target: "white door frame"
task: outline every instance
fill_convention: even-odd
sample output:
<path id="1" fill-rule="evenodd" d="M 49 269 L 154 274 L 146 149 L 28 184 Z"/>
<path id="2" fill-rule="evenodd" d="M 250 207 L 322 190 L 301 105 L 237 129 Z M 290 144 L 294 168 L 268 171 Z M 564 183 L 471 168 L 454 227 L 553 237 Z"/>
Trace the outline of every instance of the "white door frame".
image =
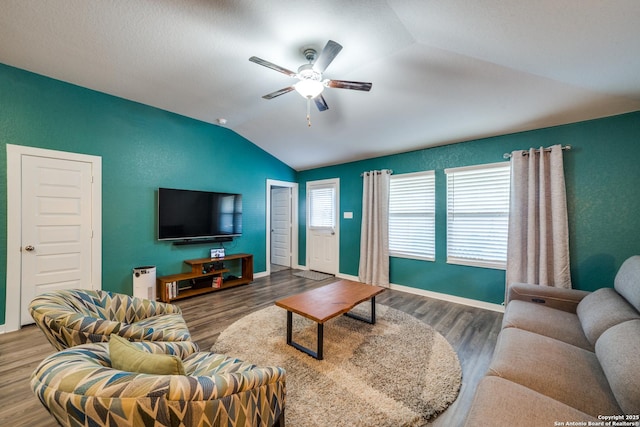
<path id="1" fill-rule="evenodd" d="M 21 229 L 22 225 L 21 210 L 21 159 L 23 155 L 87 162 L 92 164 L 93 176 L 91 209 L 93 233 L 92 246 L 92 281 L 95 289 L 102 289 L 102 222 L 102 180 L 101 157 L 97 156 L 51 150 L 17 145 L 7 144 L 7 247 L 5 332 L 20 330 L 21 266 Z"/>
<path id="2" fill-rule="evenodd" d="M 268 179 L 267 178 L 266 185 L 266 271 L 266 275 L 271 275 L 271 191 L 272 187 L 286 187 L 291 188 L 291 193 L 292 197 L 291 202 L 292 206 L 291 225 L 291 258 L 292 256 L 291 268 L 298 269 L 300 268 L 298 261 L 298 183 Z"/>

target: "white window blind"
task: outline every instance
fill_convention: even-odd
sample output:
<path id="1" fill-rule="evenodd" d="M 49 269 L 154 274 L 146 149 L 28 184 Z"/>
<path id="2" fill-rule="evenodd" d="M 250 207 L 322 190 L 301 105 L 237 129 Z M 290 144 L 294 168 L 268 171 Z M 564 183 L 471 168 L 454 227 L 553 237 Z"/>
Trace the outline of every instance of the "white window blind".
<path id="1" fill-rule="evenodd" d="M 445 169 L 447 180 L 447 262 L 452 263 L 502 269 L 506 268 L 510 181 L 510 166 L 508 162 L 450 169 Z"/>
<path id="2" fill-rule="evenodd" d="M 431 260 L 435 260 L 435 179 L 434 170 L 416 173 L 395 175 L 390 176 L 389 213 L 389 250 L 391 256 Z"/>
<path id="3" fill-rule="evenodd" d="M 332 187 L 314 187 L 309 190 L 308 199 L 309 197 L 309 226 L 319 228 L 335 228 L 335 187 L 331 186 Z"/>

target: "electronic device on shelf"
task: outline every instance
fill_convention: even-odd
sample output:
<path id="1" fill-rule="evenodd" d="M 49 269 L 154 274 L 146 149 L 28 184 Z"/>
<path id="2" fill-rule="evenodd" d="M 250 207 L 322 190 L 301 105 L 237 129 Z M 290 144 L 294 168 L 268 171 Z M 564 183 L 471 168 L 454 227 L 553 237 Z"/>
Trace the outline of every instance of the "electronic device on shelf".
<path id="1" fill-rule="evenodd" d="M 211 249 L 210 254 L 211 258 L 224 258 L 225 254 L 225 249 L 223 248 L 213 248 L 215 249 Z"/>

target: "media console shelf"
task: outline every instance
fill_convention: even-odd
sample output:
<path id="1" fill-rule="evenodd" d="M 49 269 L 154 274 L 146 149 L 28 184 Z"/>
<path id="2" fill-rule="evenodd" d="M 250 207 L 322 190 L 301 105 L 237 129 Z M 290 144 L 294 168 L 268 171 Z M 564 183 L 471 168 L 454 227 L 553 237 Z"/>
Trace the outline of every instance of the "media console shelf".
<path id="1" fill-rule="evenodd" d="M 161 302 L 169 302 L 245 284 L 253 282 L 253 254 L 231 254 L 221 258 L 204 258 L 187 260 L 183 262 L 191 266 L 191 272 L 180 273 L 171 275 L 157 277 L 157 295 Z M 240 263 L 240 277 L 223 280 L 224 274 L 236 270 L 226 263 L 230 261 Z M 215 265 L 222 262 L 222 268 Z"/>

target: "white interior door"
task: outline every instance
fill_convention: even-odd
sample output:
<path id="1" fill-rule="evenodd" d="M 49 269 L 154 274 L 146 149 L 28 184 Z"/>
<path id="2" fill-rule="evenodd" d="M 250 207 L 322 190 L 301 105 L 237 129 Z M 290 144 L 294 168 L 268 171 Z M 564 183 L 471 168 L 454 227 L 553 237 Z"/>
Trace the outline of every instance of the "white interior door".
<path id="1" fill-rule="evenodd" d="M 56 289 L 83 288 L 91 289 L 95 286 L 92 282 L 92 164 L 88 162 L 33 156 L 22 156 L 21 169 L 21 214 L 22 218 L 21 239 L 21 325 L 33 323 L 28 310 L 29 303 L 37 294 Z"/>
<path id="2" fill-rule="evenodd" d="M 271 189 L 271 263 L 287 267 L 291 267 L 291 230 L 292 224 L 291 220 L 292 216 L 291 187 L 275 187 Z"/>
<path id="3" fill-rule="evenodd" d="M 337 274 L 339 270 L 339 223 L 338 219 L 339 205 L 339 179 L 332 179 L 328 180 L 307 182 L 307 255 L 309 269 L 330 274 Z"/>

